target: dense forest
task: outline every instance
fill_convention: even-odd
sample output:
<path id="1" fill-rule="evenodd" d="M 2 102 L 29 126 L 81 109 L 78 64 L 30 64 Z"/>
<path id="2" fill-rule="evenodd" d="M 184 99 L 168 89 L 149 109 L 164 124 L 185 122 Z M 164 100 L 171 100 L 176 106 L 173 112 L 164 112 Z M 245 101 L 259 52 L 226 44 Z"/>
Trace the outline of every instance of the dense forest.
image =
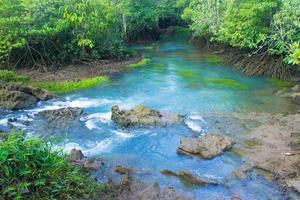
<path id="1" fill-rule="evenodd" d="M 194 33 L 195 37 L 237 48 L 246 52 L 246 56 L 241 57 L 241 51 L 236 58 L 244 68 L 248 64 L 253 67 L 248 70 L 249 74 L 264 74 L 265 71 L 269 71 L 269 75 L 279 76 L 287 70 L 299 70 L 300 58 L 300 2 L 296 0 L 156 0 L 63 0 L 1 0 L 0 9 L 0 59 L 2 68 L 13 67 L 32 66 L 37 67 L 61 64 L 72 61 L 114 59 L 123 59 L 132 55 L 131 51 L 126 48 L 126 43 L 142 40 L 157 39 L 162 29 L 176 25 L 189 27 Z M 269 55 L 276 58 L 273 63 L 264 61 Z"/>

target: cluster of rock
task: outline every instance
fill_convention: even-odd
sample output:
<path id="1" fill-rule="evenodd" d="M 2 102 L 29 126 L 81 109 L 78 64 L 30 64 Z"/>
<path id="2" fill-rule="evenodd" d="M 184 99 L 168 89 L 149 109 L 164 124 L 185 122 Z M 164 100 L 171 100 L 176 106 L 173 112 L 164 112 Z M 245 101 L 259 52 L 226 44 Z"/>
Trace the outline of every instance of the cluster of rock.
<path id="1" fill-rule="evenodd" d="M 179 115 L 165 114 L 163 114 L 158 111 L 148 108 L 143 105 L 139 105 L 129 110 L 121 110 L 120 111 L 119 106 L 113 106 L 111 110 L 112 114 L 111 118 L 112 120 L 123 128 L 141 126 L 147 126 L 166 125 L 167 123 L 178 122 L 182 121 L 183 117 Z"/>
<path id="2" fill-rule="evenodd" d="M 0 82 L 0 108 L 6 109 L 10 109 L 14 110 L 27 108 L 40 101 L 48 100 L 56 97 L 54 94 L 46 90 L 29 86 L 19 83 L 8 83 Z"/>

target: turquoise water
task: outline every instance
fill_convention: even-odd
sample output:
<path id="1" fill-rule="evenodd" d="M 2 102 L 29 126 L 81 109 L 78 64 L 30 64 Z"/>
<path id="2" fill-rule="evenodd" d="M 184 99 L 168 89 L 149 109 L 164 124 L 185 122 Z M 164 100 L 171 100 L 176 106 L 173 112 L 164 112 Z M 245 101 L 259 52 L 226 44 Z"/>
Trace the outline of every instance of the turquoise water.
<path id="1" fill-rule="evenodd" d="M 14 117 L 18 119 L 13 125 L 22 129 L 29 135 L 55 136 L 61 138 L 57 146 L 69 151 L 74 147 L 82 149 L 84 154 L 88 156 L 103 158 L 107 165 L 92 175 L 101 181 L 105 181 L 109 177 L 120 178 L 110 169 L 119 164 L 134 168 L 134 176 L 145 181 L 156 181 L 165 186 L 171 186 L 192 194 L 198 199 L 230 199 L 234 194 L 244 199 L 284 199 L 277 185 L 252 172 L 246 179 L 239 180 L 231 174 L 243 164 L 243 158 L 231 152 L 227 152 L 211 160 L 203 160 L 182 155 L 178 155 L 176 151 L 181 136 L 198 136 L 213 132 L 218 132 L 229 135 L 237 140 L 247 127 L 235 119 L 226 117 L 226 113 L 237 112 L 270 112 L 274 113 L 291 111 L 294 107 L 287 99 L 271 94 L 276 87 L 264 78 L 246 77 L 229 66 L 220 63 L 217 57 L 209 55 L 202 55 L 191 45 L 185 40 L 177 40 L 170 38 L 150 45 L 138 45 L 134 47 L 152 61 L 143 67 L 127 69 L 123 72 L 114 76 L 109 83 L 86 90 L 61 96 L 59 99 L 40 103 L 36 106 L 26 110 L 14 112 L 0 111 L 0 128 L 7 128 L 7 118 Z M 134 128 L 122 130 L 110 120 L 110 107 L 119 104 L 121 108 L 128 109 L 142 103 L 161 111 L 186 115 L 185 123 L 164 127 Z M 76 121 L 67 128 L 61 129 L 51 126 L 35 116 L 38 111 L 59 108 L 68 106 L 82 107 L 87 114 Z M 158 172 L 162 169 L 186 170 L 203 177 L 217 180 L 222 183 L 216 186 L 188 187 L 180 183 L 178 179 L 164 176 Z M 21 121 L 30 121 L 29 126 L 24 125 Z M 213 113 L 220 113 L 223 115 L 217 115 Z"/>

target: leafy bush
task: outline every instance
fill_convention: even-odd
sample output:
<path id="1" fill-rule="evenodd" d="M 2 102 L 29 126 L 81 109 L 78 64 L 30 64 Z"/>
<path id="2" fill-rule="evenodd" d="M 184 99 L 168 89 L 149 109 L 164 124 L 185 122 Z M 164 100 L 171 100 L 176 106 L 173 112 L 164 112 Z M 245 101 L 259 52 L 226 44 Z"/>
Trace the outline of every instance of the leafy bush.
<path id="1" fill-rule="evenodd" d="M 11 82 L 9 81 L 16 82 L 25 82 L 29 81 L 29 78 L 24 76 L 19 75 L 12 71 L 6 70 L 0 70 L 0 81 Z"/>
<path id="2" fill-rule="evenodd" d="M 84 172 L 81 168 L 70 164 L 65 154 L 58 150 L 54 150 L 51 144 L 47 143 L 40 138 L 34 137 L 23 138 L 22 133 L 20 132 L 9 133 L 7 140 L 0 140 L 0 198 L 3 199 L 84 199 L 91 199 L 97 196 L 103 187 L 96 182 L 96 181 L 89 177 L 88 173 Z"/>
<path id="3" fill-rule="evenodd" d="M 35 82 L 30 84 L 36 87 L 40 87 L 51 91 L 58 94 L 67 93 L 83 89 L 86 89 L 109 81 L 109 78 L 105 76 L 100 76 L 92 78 L 78 81 L 74 81 L 56 82 Z"/>

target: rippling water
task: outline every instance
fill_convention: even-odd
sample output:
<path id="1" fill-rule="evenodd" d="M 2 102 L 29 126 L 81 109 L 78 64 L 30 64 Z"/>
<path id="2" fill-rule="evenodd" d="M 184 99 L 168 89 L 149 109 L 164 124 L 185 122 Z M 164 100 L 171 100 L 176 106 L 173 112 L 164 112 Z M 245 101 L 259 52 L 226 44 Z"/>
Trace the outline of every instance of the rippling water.
<path id="1" fill-rule="evenodd" d="M 231 173 L 243 164 L 243 158 L 231 152 L 226 153 L 211 160 L 203 160 L 182 155 L 178 155 L 176 151 L 181 136 L 199 136 L 206 133 L 219 132 L 229 135 L 237 140 L 249 125 L 232 118 L 226 117 L 226 113 L 237 112 L 286 112 L 293 109 L 293 105 L 286 99 L 272 94 L 272 90 L 276 87 L 264 78 L 246 77 L 230 67 L 220 63 L 216 56 L 201 54 L 185 40 L 177 40 L 170 38 L 147 46 L 143 45 L 134 47 L 151 59 L 150 63 L 143 67 L 127 70 L 113 77 L 109 83 L 83 91 L 62 96 L 56 100 L 40 103 L 36 106 L 26 110 L 14 112 L 7 112 L 0 114 L 0 128 L 6 128 L 8 118 L 13 117 L 20 119 L 12 124 L 23 129 L 29 135 L 38 135 L 57 136 L 61 139 L 57 146 L 64 148 L 68 152 L 74 147 L 82 149 L 83 153 L 88 156 L 98 156 L 104 159 L 107 166 L 93 175 L 103 182 L 109 176 L 119 177 L 110 168 L 116 165 L 121 164 L 135 169 L 135 176 L 146 181 L 157 181 L 162 185 L 171 186 L 192 193 L 199 199 L 230 199 L 234 194 L 246 199 L 283 199 L 276 184 L 268 181 L 254 173 L 250 173 L 248 178 L 241 180 L 236 179 Z M 185 124 L 164 127 L 136 128 L 122 130 L 110 120 L 110 107 L 117 104 L 125 110 L 141 103 L 158 110 L 186 115 Z M 64 129 L 51 128 L 42 120 L 35 117 L 36 113 L 42 110 L 61 108 L 66 106 L 82 107 L 88 115 L 83 116 L 69 127 Z M 193 187 L 187 187 L 181 184 L 178 179 L 159 174 L 161 169 L 188 170 L 200 176 L 217 180 L 223 183 L 217 186 Z M 21 121 L 30 121 L 30 126 L 25 126 Z M 220 113 L 223 115 L 211 114 L 213 113 Z"/>

